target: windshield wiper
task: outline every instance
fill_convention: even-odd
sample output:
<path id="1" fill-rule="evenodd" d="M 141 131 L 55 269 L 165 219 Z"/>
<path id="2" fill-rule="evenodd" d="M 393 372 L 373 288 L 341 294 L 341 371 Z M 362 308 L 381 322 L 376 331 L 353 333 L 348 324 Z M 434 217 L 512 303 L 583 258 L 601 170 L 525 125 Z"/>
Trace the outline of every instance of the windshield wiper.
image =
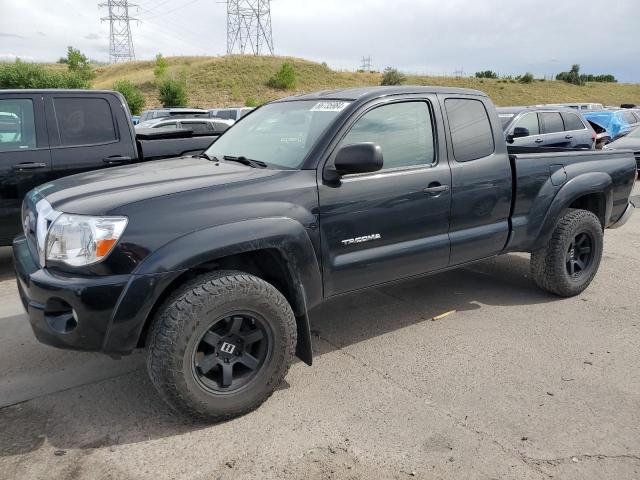
<path id="1" fill-rule="evenodd" d="M 267 168 L 267 163 L 257 160 L 249 159 L 243 156 L 224 156 L 223 158 L 228 161 L 233 161 L 249 166 L 253 168 Z"/>

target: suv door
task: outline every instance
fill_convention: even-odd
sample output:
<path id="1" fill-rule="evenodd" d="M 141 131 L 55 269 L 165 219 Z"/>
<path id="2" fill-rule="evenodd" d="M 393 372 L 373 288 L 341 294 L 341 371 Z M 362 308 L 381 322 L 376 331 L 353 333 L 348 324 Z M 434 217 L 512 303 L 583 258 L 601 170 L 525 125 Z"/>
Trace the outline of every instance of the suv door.
<path id="1" fill-rule="evenodd" d="M 49 126 L 53 173 L 56 178 L 115 165 L 130 163 L 136 159 L 135 140 L 132 136 L 129 120 L 124 118 L 124 109 L 115 95 L 96 94 L 92 95 L 87 92 L 80 94 L 62 92 L 49 94 L 46 98 L 47 121 Z"/>
<path id="2" fill-rule="evenodd" d="M 515 128 L 517 127 L 526 128 L 529 132 L 529 136 L 513 138 L 513 141 L 509 143 L 511 145 L 523 147 L 528 147 L 543 146 L 544 141 L 541 135 L 538 114 L 535 112 L 527 112 L 515 121 L 509 130 L 509 135 L 512 135 Z"/>
<path id="3" fill-rule="evenodd" d="M 323 183 L 321 168 L 319 174 L 320 229 L 321 235 L 324 289 L 325 297 L 446 267 L 449 259 L 449 247 L 450 171 L 443 142 L 438 142 L 437 138 L 443 138 L 442 126 L 435 120 L 441 116 L 434 96 L 380 101 L 364 106 L 338 135 L 339 141 L 326 163 L 332 162 L 340 146 L 363 142 L 373 142 L 381 147 L 384 159 L 383 169 L 375 173 L 346 175 L 336 184 Z"/>
<path id="4" fill-rule="evenodd" d="M 562 112 L 561 114 L 565 129 L 565 139 L 571 140 L 570 146 L 573 148 L 593 148 L 594 140 L 590 131 L 578 115 L 570 112 Z"/>
<path id="5" fill-rule="evenodd" d="M 28 191 L 50 179 L 51 163 L 47 137 L 42 95 L 25 93 L 1 94 L 0 100 L 0 245 L 9 245 L 15 235 L 21 232 L 21 207 L 22 201 Z"/>
<path id="6" fill-rule="evenodd" d="M 567 148 L 572 146 L 572 135 L 566 133 L 563 121 L 560 112 L 539 112 L 541 127 L 544 141 L 543 146 L 548 147 L 562 147 Z"/>

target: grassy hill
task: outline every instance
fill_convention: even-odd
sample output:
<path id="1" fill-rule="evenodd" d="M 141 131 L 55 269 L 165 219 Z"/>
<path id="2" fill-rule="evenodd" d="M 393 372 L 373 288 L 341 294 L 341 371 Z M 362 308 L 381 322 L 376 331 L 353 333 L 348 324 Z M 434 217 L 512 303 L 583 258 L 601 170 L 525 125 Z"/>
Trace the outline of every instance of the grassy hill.
<path id="1" fill-rule="evenodd" d="M 284 96 L 318 90 L 380 84 L 381 73 L 338 72 L 318 63 L 296 58 L 262 56 L 258 57 L 233 55 L 218 57 L 168 57 L 170 74 L 186 75 L 191 106 L 204 107 L 235 106 L 244 105 L 248 99 L 253 99 L 260 103 Z M 531 84 L 512 83 L 507 81 L 485 79 L 409 76 L 406 84 L 466 87 L 485 91 L 498 106 L 564 102 L 596 102 L 611 105 L 626 103 L 640 104 L 640 84 L 619 84 L 589 83 L 585 86 L 576 86 L 556 81 L 536 81 Z M 96 68 L 97 76 L 93 83 L 94 88 L 110 88 L 117 79 L 129 79 L 141 87 L 147 99 L 147 107 L 159 106 L 153 75 L 154 61 L 141 61 Z M 297 76 L 297 87 L 291 91 L 281 91 L 267 87 L 266 82 L 280 67 L 285 60 L 293 63 Z"/>

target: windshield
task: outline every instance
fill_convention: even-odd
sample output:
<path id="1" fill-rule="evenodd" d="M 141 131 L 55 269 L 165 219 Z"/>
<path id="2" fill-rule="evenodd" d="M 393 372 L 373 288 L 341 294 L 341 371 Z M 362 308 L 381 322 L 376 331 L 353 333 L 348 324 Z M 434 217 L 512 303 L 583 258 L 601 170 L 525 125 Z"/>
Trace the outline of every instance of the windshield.
<path id="1" fill-rule="evenodd" d="M 348 104 L 348 102 L 334 101 L 294 101 L 268 104 L 245 117 L 214 142 L 206 152 L 208 156 L 220 159 L 227 157 L 242 157 L 263 162 L 270 167 L 290 169 L 299 168 L 314 144 L 327 127 Z"/>

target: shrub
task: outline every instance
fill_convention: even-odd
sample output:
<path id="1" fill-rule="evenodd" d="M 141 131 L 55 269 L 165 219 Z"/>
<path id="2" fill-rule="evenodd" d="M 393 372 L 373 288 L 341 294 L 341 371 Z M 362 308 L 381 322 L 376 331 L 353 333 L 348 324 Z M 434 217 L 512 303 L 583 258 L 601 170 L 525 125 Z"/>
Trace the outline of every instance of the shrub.
<path id="1" fill-rule="evenodd" d="M 406 76 L 401 72 L 399 72 L 396 68 L 388 67 L 384 70 L 382 78 L 381 85 L 386 86 L 395 85 L 399 85 L 403 84 L 406 80 Z"/>
<path id="2" fill-rule="evenodd" d="M 161 53 L 157 53 L 154 70 L 154 76 L 156 80 L 160 81 L 165 74 L 168 68 L 168 64 L 167 60 L 163 57 Z"/>
<path id="3" fill-rule="evenodd" d="M 161 80 L 158 87 L 159 89 L 159 96 L 158 98 L 163 107 L 178 107 L 187 106 L 188 100 L 186 81 L 183 79 L 166 78 Z"/>
<path id="4" fill-rule="evenodd" d="M 518 82 L 525 84 L 529 84 L 533 83 L 534 79 L 534 77 L 532 73 L 528 72 L 518 77 Z"/>
<path id="5" fill-rule="evenodd" d="M 277 72 L 268 80 L 267 85 L 272 88 L 283 90 L 293 89 L 296 84 L 296 74 L 293 65 L 288 62 L 284 62 L 278 72 Z"/>
<path id="6" fill-rule="evenodd" d="M 138 115 L 143 109 L 146 103 L 145 98 L 140 88 L 128 80 L 118 80 L 113 84 L 113 89 L 123 95 L 128 105 L 131 114 Z"/>
<path id="7" fill-rule="evenodd" d="M 50 71 L 41 65 L 22 62 L 21 60 L 17 60 L 13 63 L 8 63 L 0 65 L 0 88 L 26 89 L 27 88 L 37 89 L 50 88 L 89 88 L 89 82 L 74 72 L 58 72 Z"/>
<path id="8" fill-rule="evenodd" d="M 246 107 L 256 107 L 259 105 L 258 101 L 254 98 L 252 97 L 250 97 L 246 99 L 245 104 Z"/>
<path id="9" fill-rule="evenodd" d="M 498 74 L 490 70 L 486 70 L 484 71 L 476 72 L 475 75 L 476 78 L 481 78 L 496 79 L 498 78 Z"/>

